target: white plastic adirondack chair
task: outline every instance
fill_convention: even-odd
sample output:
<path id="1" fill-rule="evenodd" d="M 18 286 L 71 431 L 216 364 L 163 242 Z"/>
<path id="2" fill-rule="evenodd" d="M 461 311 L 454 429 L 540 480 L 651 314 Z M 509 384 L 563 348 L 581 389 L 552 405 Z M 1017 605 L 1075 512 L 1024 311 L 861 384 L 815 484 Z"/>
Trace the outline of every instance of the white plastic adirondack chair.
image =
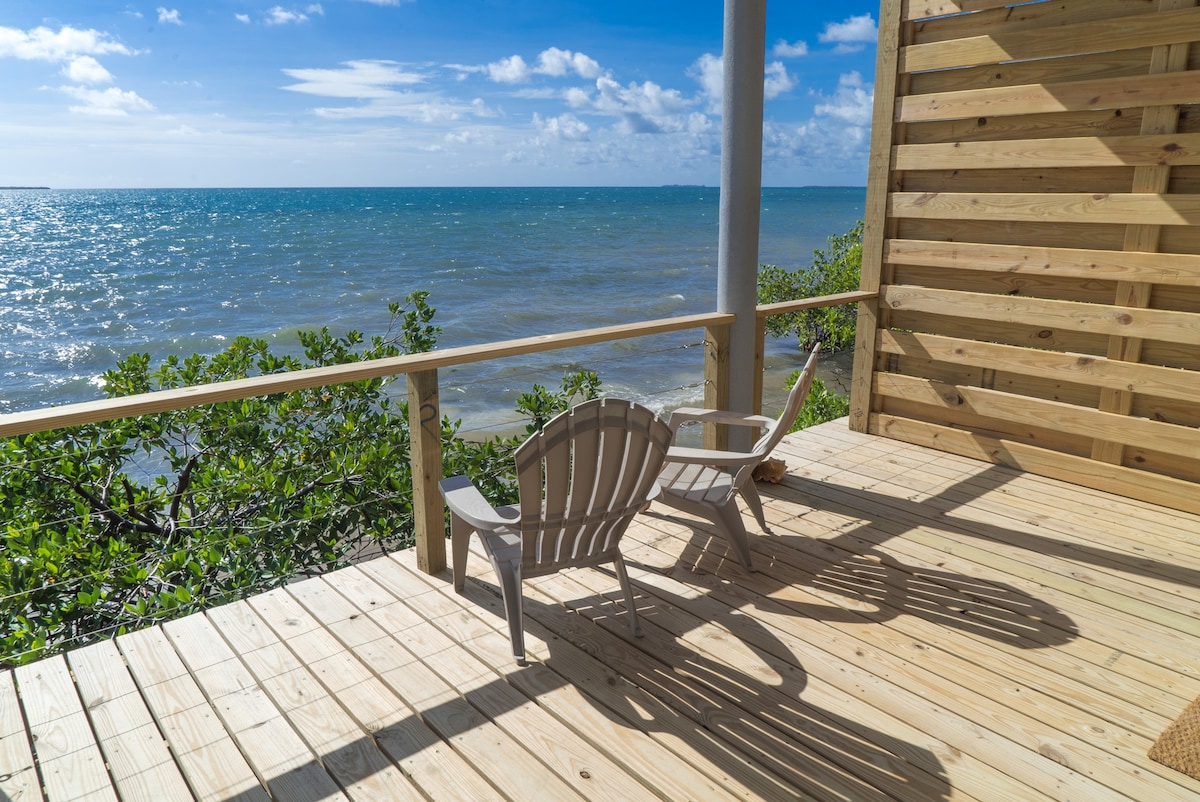
<path id="1" fill-rule="evenodd" d="M 521 579 L 555 572 L 563 568 L 613 563 L 626 598 L 631 630 L 641 635 L 630 584 L 618 546 L 621 538 L 635 514 L 658 492 L 656 481 L 672 436 L 667 424 L 648 409 L 623 399 L 607 398 L 586 402 L 552 419 L 515 451 L 520 505 L 493 508 L 465 475 L 442 480 L 439 487 L 451 512 L 452 564 L 455 589 L 462 593 L 470 533 L 477 530 L 501 585 L 514 656 L 519 665 L 525 665 Z"/>
<path id="2" fill-rule="evenodd" d="M 736 496 L 741 495 L 764 532 L 769 532 L 760 499 L 751 477 L 754 470 L 778 444 L 794 422 L 808 395 L 814 377 L 820 346 L 819 342 L 811 352 L 778 418 L 724 411 L 689 408 L 676 409 L 670 416 L 669 425 L 674 434 L 685 421 L 702 421 L 764 428 L 763 433 L 748 453 L 671 446 L 658 481 L 663 491 L 658 501 L 681 510 L 713 521 L 731 544 L 741 563 L 747 570 L 753 571 L 746 529 L 736 502 Z"/>

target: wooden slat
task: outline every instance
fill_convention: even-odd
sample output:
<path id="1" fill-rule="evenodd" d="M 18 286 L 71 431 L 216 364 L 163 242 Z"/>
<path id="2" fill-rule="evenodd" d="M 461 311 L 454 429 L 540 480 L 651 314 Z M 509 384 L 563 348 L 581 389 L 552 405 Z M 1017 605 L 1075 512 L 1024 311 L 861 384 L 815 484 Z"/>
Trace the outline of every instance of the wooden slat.
<path id="1" fill-rule="evenodd" d="M 924 193 L 895 192 L 889 197 L 889 214 L 900 218 L 1048 222 L 1063 223 L 1177 225 L 1190 226 L 1200 224 L 1200 195 L 1123 194 L 1051 193 Z"/>
<path id="2" fill-rule="evenodd" d="M 370 734 L 349 716 L 336 699 L 329 695 L 310 671 L 243 601 L 212 609 L 208 614 L 209 619 L 236 652 L 261 686 L 348 796 L 355 799 L 419 800 L 424 798 L 379 749 Z"/>
<path id="3" fill-rule="evenodd" d="M 31 748 L 31 739 L 26 730 L 11 670 L 0 671 L 0 767 L 4 767 L 0 779 L 0 798 L 11 800 L 27 800 L 31 802 L 42 800 L 41 786 Z"/>
<path id="4" fill-rule="evenodd" d="M 110 640 L 70 652 L 67 657 L 80 695 L 97 737 L 116 788 L 122 800 L 143 800 L 155 802 L 165 799 L 188 799 L 191 793 L 158 727 L 140 694 L 115 644 Z"/>
<path id="5" fill-rule="evenodd" d="M 1195 314 L 1130 307 L 1112 307 L 1063 301 L 991 295 L 907 286 L 889 286 L 882 292 L 882 302 L 890 309 L 937 313 L 997 322 L 1019 322 L 1034 327 L 1058 328 L 1109 335 L 1125 335 L 1200 346 L 1200 322 Z"/>
<path id="6" fill-rule="evenodd" d="M 497 598 L 472 586 L 465 596 L 451 592 L 439 578 L 424 577 L 404 569 L 399 562 L 377 561 L 364 572 L 381 578 L 404 600 L 433 590 L 447 604 L 448 612 L 432 619 L 429 624 L 457 643 L 580 734 L 605 747 L 628 770 L 638 774 L 646 784 L 668 799 L 728 800 L 773 794 L 756 792 L 728 776 L 710 777 L 703 772 L 713 760 L 680 733 L 695 733 L 679 721 L 678 728 L 667 725 L 677 720 L 661 702 L 631 686 L 619 688 L 609 681 L 610 674 L 587 654 L 567 642 L 556 642 L 552 664 L 540 626 L 530 621 L 526 644 L 531 663 L 522 669 L 513 665 L 503 609 Z M 397 615 L 406 622 L 414 612 L 405 604 L 361 606 L 362 611 L 390 630 Z M 338 581 L 359 582 L 353 573 L 338 574 Z M 361 592 L 343 594 L 352 600 L 365 598 Z M 635 739 L 634 730 L 646 737 Z"/>
<path id="7" fill-rule="evenodd" d="M 881 331 L 879 347 L 882 352 L 998 371 L 1011 371 L 1026 376 L 1035 376 L 1054 381 L 1081 383 L 1091 386 L 1120 389 L 1137 386 L 1140 393 L 1190 402 L 1200 396 L 1200 376 L 1194 371 L 1123 362 L 1088 356 L 1012 346 L 915 332 Z"/>
<path id="8" fill-rule="evenodd" d="M 1188 455 L 1200 452 L 1200 430 L 1124 415 L 1079 407 L 1055 401 L 1026 397 L 984 388 L 952 385 L 911 376 L 877 372 L 875 391 L 886 397 L 894 397 L 942 408 L 963 408 L 977 415 L 1034 426 L 1045 426 L 1061 432 L 1089 437 L 1103 431 L 1106 439 L 1122 443 L 1135 444 L 1167 454 Z"/>
<path id="9" fill-rule="evenodd" d="M 23 707 L 46 795 L 49 800 L 117 800 L 104 760 L 63 656 L 59 655 L 18 667 L 13 672 L 21 697 Z"/>
<path id="10" fill-rule="evenodd" d="M 302 795 L 309 800 L 348 800 L 344 794 L 238 658 L 203 615 L 195 615 L 169 622 L 164 627 L 165 632 L 206 697 L 258 776 L 274 797 L 289 798 Z"/>
<path id="11" fill-rule="evenodd" d="M 964 118 L 1031 114 L 1153 106 L 1175 104 L 1186 105 L 1200 102 L 1200 81 L 1193 72 L 1030 85 L 959 90 L 898 98 L 893 119 L 898 122 L 913 122 Z"/>
<path id="12" fill-rule="evenodd" d="M 268 802 L 269 797 L 236 745 L 160 628 L 152 627 L 121 636 L 116 642 L 148 706 L 166 739 L 196 799 L 216 802 L 234 798 L 248 802 Z"/>
<path id="13" fill-rule="evenodd" d="M 438 800 L 478 799 L 498 800 L 503 798 L 458 751 L 445 742 L 414 710 L 406 699 L 394 692 L 363 663 L 373 653 L 390 645 L 373 643 L 368 639 L 355 640 L 353 652 L 341 647 L 289 593 L 279 590 L 249 599 L 249 604 L 271 627 L 305 665 L 310 666 L 321 683 L 366 730 L 372 732 L 378 745 L 428 798 Z M 400 650 L 387 649 L 392 658 L 392 670 L 403 673 L 414 660 Z M 405 695 L 420 698 L 421 690 L 415 683 L 404 688 Z"/>
<path id="14" fill-rule="evenodd" d="M 909 45 L 901 53 L 897 70 L 903 72 L 935 70 L 1022 60 L 1044 59 L 1068 55 L 1147 47 L 1169 44 L 1191 42 L 1195 37 L 1200 18 L 1194 10 L 1188 9 L 1134 17 L 1103 19 L 1041 29 L 991 33 L 943 42 Z"/>
<path id="15" fill-rule="evenodd" d="M 1060 453 L 1010 440 L 1004 440 L 922 421 L 907 420 L 887 415 L 872 416 L 871 432 L 979 459 L 983 459 L 1065 481 L 1081 483 L 1095 488 L 1194 513 L 1200 513 L 1200 499 L 1196 493 L 1194 484 L 1167 476 L 1151 474 L 1064 453 Z"/>
<path id="16" fill-rule="evenodd" d="M 899 170 L 962 170 L 1124 166 L 1167 166 L 1200 164 L 1200 134 L 1161 134 L 1157 135 L 1113 137 L 1081 137 L 1005 140 L 897 145 L 894 150 L 893 167 Z"/>
<path id="17" fill-rule="evenodd" d="M 1012 0 L 904 0 L 902 7 L 902 17 L 904 21 L 911 21 L 926 18 L 1005 7 L 1010 4 Z"/>
<path id="18" fill-rule="evenodd" d="M 452 744 L 482 775 L 508 798 L 524 799 L 547 798 L 575 800 L 584 798 L 579 792 L 538 762 L 529 746 L 480 712 L 469 698 L 461 696 L 434 671 L 399 645 L 379 643 L 380 633 L 375 633 L 372 649 L 361 652 L 369 667 L 391 691 L 403 697 L 409 706 L 445 741 Z M 357 610 L 331 588 L 317 581 L 294 585 L 292 595 L 307 611 L 306 615 L 328 627 L 357 615 Z M 322 637 L 329 641 L 328 650 L 341 648 L 332 632 L 321 632 Z M 470 677 L 462 677 L 463 682 L 470 682 Z"/>
<path id="19" fill-rule="evenodd" d="M 1200 254 L 1146 253 L 1142 252 L 923 240 L 894 240 L 887 241 L 885 257 L 889 262 L 964 270 L 983 271 L 1027 275 L 1047 275 L 1081 279 L 1085 281 L 1140 281 L 1188 287 L 1200 287 Z"/>

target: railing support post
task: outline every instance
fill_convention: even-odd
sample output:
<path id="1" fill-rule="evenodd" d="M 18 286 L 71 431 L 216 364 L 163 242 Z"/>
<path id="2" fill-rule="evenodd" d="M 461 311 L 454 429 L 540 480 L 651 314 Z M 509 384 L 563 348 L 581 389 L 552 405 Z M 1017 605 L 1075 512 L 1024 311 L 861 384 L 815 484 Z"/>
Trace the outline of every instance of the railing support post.
<path id="1" fill-rule="evenodd" d="M 446 558 L 444 505 L 438 489 L 438 483 L 442 477 L 441 438 L 441 419 L 437 369 L 409 373 L 407 377 L 408 410 L 414 518 L 415 547 L 418 568 L 429 574 L 437 574 L 446 569 Z"/>
<path id="2" fill-rule="evenodd" d="M 709 409 L 728 409 L 729 389 L 730 325 L 705 327 L 704 350 L 704 406 Z M 709 449 L 724 450 L 728 448 L 728 427 L 704 423 L 704 447 Z"/>

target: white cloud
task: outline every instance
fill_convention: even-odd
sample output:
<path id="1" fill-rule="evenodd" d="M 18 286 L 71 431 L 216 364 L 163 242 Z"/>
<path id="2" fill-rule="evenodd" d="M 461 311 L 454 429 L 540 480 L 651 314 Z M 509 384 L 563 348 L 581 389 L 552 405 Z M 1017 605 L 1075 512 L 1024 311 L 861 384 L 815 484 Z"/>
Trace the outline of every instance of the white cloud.
<path id="1" fill-rule="evenodd" d="M 112 88 L 101 90 L 80 87 L 63 86 L 60 90 L 84 104 L 70 107 L 71 112 L 100 116 L 126 116 L 132 112 L 153 110 L 154 106 L 133 92 Z"/>
<path id="2" fill-rule="evenodd" d="M 319 4 L 310 4 L 303 12 L 285 9 L 281 6 L 275 6 L 267 11 L 266 24 L 271 25 L 280 25 L 307 22 L 310 14 L 324 15 L 323 7 Z"/>
<path id="3" fill-rule="evenodd" d="M 555 77 L 562 77 L 572 72 L 585 79 L 594 79 L 601 74 L 600 64 L 584 54 L 552 47 L 544 51 L 539 55 L 538 64 L 534 72 Z"/>
<path id="4" fill-rule="evenodd" d="M 782 62 L 776 61 L 766 66 L 764 86 L 764 99 L 773 99 L 788 92 L 795 87 L 797 80 L 788 73 Z"/>
<path id="5" fill-rule="evenodd" d="M 157 8 L 158 20 L 159 24 L 172 24 L 182 26 L 183 24 L 180 16 L 180 12 L 176 9 L 169 10 L 161 6 Z"/>
<path id="6" fill-rule="evenodd" d="M 494 81 L 500 83 L 522 83 L 528 81 L 531 76 L 531 70 L 520 55 L 514 55 L 508 58 L 487 65 L 487 71 L 490 78 Z"/>
<path id="7" fill-rule="evenodd" d="M 836 44 L 835 52 L 855 52 L 862 49 L 867 44 L 876 43 L 878 36 L 877 26 L 870 13 L 851 17 L 839 23 L 829 23 L 823 32 L 818 37 L 821 42 Z"/>
<path id="8" fill-rule="evenodd" d="M 723 61 L 721 57 L 706 53 L 697 59 L 688 70 L 688 75 L 697 81 L 700 85 L 700 92 L 706 103 L 707 110 L 711 113 L 720 113 L 723 95 Z"/>
<path id="9" fill-rule="evenodd" d="M 568 113 L 545 119 L 535 112 L 533 116 L 533 125 L 543 134 L 559 141 L 588 141 L 590 130 L 585 123 L 572 114 Z"/>
<path id="10" fill-rule="evenodd" d="M 434 93 L 402 92 L 383 98 L 373 98 L 363 105 L 340 107 L 323 107 L 312 110 L 317 116 L 327 119 L 347 120 L 357 119 L 402 118 L 429 125 L 445 125 L 474 116 L 496 116 L 477 104 L 448 101 Z"/>
<path id="11" fill-rule="evenodd" d="M 807 43 L 803 41 L 797 41 L 793 43 L 789 43 L 784 40 L 779 40 L 774 46 L 772 51 L 775 56 L 779 58 L 795 58 L 807 55 L 808 51 Z"/>
<path id="12" fill-rule="evenodd" d="M 596 80 L 597 93 L 594 97 L 587 93 L 568 93 L 568 101 L 577 107 L 600 114 L 618 117 L 623 130 L 628 133 L 665 133 L 685 130 L 691 125 L 687 116 L 691 103 L 676 90 L 667 90 L 653 82 L 647 81 L 640 85 L 633 83 L 623 86 L 607 76 L 602 76 Z"/>
<path id="13" fill-rule="evenodd" d="M 17 29 L 0 26 L 0 57 L 8 56 L 26 60 L 60 61 L 83 55 L 101 55 L 110 53 L 133 54 L 126 46 L 113 40 L 110 35 L 90 29 L 84 30 L 63 26 L 57 33 L 46 27 L 38 27 L 27 32 Z"/>
<path id="14" fill-rule="evenodd" d="M 861 75 L 857 71 L 840 75 L 838 86 L 834 96 L 826 102 L 817 104 L 814 110 L 816 114 L 831 117 L 849 125 L 858 126 L 869 126 L 871 122 L 873 99 L 873 87 L 866 85 Z"/>
<path id="15" fill-rule="evenodd" d="M 284 73 L 300 82 L 283 88 L 290 91 L 329 97 L 365 99 L 384 98 L 396 95 L 397 91 L 392 86 L 409 86 L 422 83 L 426 79 L 420 74 L 403 70 L 401 65 L 395 62 L 380 60 L 345 61 L 343 69 L 283 69 Z"/>
<path id="16" fill-rule="evenodd" d="M 85 55 L 71 59 L 63 69 L 63 74 L 75 83 L 88 84 L 95 84 L 112 83 L 113 77 L 94 57 Z"/>
<path id="17" fill-rule="evenodd" d="M 704 99 L 707 111 L 712 114 L 721 114 L 724 87 L 723 58 L 707 53 L 696 60 L 688 70 L 688 75 L 700 84 L 700 95 Z M 796 78 L 788 73 L 782 62 L 776 61 L 766 66 L 764 78 L 764 99 L 773 99 L 793 89 L 797 82 Z"/>
<path id="18" fill-rule="evenodd" d="M 244 24 L 249 24 L 251 21 L 250 16 L 246 14 L 235 14 L 235 19 L 240 22 Z"/>

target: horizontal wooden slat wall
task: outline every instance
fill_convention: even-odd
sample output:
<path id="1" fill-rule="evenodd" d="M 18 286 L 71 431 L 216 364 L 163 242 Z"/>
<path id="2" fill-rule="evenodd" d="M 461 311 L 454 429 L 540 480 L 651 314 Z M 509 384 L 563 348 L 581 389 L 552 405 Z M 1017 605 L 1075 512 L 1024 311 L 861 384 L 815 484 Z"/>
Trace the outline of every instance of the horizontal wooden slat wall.
<path id="1" fill-rule="evenodd" d="M 1016 3 L 993 0 L 882 0 L 862 285 L 879 296 L 860 305 L 851 423 L 854 428 L 941 448 L 1200 513 L 1200 44 L 1200 8 L 1196 0 L 1060 0 Z"/>

